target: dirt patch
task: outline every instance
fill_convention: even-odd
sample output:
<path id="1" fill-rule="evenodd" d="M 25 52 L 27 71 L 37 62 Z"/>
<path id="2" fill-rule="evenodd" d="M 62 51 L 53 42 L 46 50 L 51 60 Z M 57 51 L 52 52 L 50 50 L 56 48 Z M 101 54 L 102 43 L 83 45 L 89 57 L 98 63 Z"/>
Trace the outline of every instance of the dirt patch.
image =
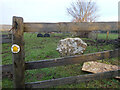
<path id="1" fill-rule="evenodd" d="M 111 44 L 114 45 L 115 48 L 119 48 L 120 46 L 120 39 L 106 40 L 108 41 L 101 39 L 95 41 L 91 40 L 83 40 L 89 45 L 94 45 L 92 46 L 101 45 L 99 46 L 103 45 L 107 45 Z"/>

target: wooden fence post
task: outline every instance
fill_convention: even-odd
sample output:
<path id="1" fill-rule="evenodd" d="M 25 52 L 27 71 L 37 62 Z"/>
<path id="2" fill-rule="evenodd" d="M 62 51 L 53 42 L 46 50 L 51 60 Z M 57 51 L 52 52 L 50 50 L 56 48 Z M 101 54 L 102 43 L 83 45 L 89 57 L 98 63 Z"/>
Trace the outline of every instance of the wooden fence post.
<path id="1" fill-rule="evenodd" d="M 23 18 L 21 17 L 17 17 L 13 16 L 13 23 L 12 28 L 13 26 L 12 35 L 12 45 L 15 44 L 16 44 L 20 47 L 20 51 L 18 53 L 14 53 L 12 54 L 13 64 L 13 76 L 14 88 L 25 88 L 25 80 L 24 79 L 25 75 L 24 77 L 25 68 L 24 57 L 25 59 L 24 48 L 24 42 L 23 37 L 24 29 Z"/>
<path id="2" fill-rule="evenodd" d="M 108 40 L 109 32 L 110 31 L 107 31 L 106 42 Z"/>

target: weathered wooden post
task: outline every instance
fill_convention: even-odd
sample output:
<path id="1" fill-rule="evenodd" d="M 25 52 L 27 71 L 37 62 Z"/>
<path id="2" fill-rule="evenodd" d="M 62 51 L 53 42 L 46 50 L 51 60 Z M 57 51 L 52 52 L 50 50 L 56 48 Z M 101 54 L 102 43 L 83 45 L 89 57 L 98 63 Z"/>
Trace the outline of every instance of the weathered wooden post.
<path id="1" fill-rule="evenodd" d="M 106 42 L 108 40 L 109 32 L 110 31 L 107 31 Z"/>
<path id="2" fill-rule="evenodd" d="M 13 78 L 14 86 L 14 88 L 25 88 L 25 83 L 24 76 L 25 78 L 24 74 L 25 68 L 24 57 L 25 59 L 24 50 L 24 44 L 23 35 L 24 29 L 23 18 L 21 17 L 15 17 L 14 15 L 13 19 L 13 23 L 12 28 L 13 26 L 12 35 L 12 45 L 16 44 L 20 47 L 20 51 L 12 54 L 13 64 L 13 76 L 14 80 Z M 14 49 L 17 51 L 17 50 L 15 47 Z"/>

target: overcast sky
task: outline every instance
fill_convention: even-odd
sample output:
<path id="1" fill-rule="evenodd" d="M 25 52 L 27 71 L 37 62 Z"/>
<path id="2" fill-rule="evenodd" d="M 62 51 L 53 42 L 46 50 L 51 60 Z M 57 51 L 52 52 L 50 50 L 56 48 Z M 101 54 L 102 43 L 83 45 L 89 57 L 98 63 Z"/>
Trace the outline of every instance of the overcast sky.
<path id="1" fill-rule="evenodd" d="M 23 17 L 25 22 L 69 22 L 71 21 L 71 17 L 67 14 L 66 9 L 70 4 L 72 2 L 76 0 L 0 0 L 0 24 L 12 24 L 12 17 L 15 16 L 19 16 Z M 96 2 L 99 10 L 98 11 L 99 16 L 100 16 L 97 21 L 118 21 L 118 3 L 120 0 L 92 0 Z"/>

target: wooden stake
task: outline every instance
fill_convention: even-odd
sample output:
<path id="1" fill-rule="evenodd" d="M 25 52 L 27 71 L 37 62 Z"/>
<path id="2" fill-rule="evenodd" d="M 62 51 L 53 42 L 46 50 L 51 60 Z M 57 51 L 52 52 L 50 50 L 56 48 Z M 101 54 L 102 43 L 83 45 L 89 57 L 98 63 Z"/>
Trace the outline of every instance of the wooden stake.
<path id="1" fill-rule="evenodd" d="M 110 31 L 107 31 L 106 42 L 108 40 L 109 32 Z"/>
<path id="2" fill-rule="evenodd" d="M 18 53 L 14 53 L 12 54 L 13 62 L 13 76 L 14 80 L 13 78 L 14 85 L 14 88 L 25 88 L 25 83 L 24 79 L 25 75 L 24 77 L 25 65 L 24 60 L 25 56 L 24 51 L 24 45 L 23 34 L 24 30 L 23 25 L 23 18 L 19 17 L 15 17 L 14 15 L 13 19 L 13 23 L 12 27 L 14 27 L 14 30 L 12 30 L 12 44 L 16 44 L 20 47 L 20 51 Z"/>

